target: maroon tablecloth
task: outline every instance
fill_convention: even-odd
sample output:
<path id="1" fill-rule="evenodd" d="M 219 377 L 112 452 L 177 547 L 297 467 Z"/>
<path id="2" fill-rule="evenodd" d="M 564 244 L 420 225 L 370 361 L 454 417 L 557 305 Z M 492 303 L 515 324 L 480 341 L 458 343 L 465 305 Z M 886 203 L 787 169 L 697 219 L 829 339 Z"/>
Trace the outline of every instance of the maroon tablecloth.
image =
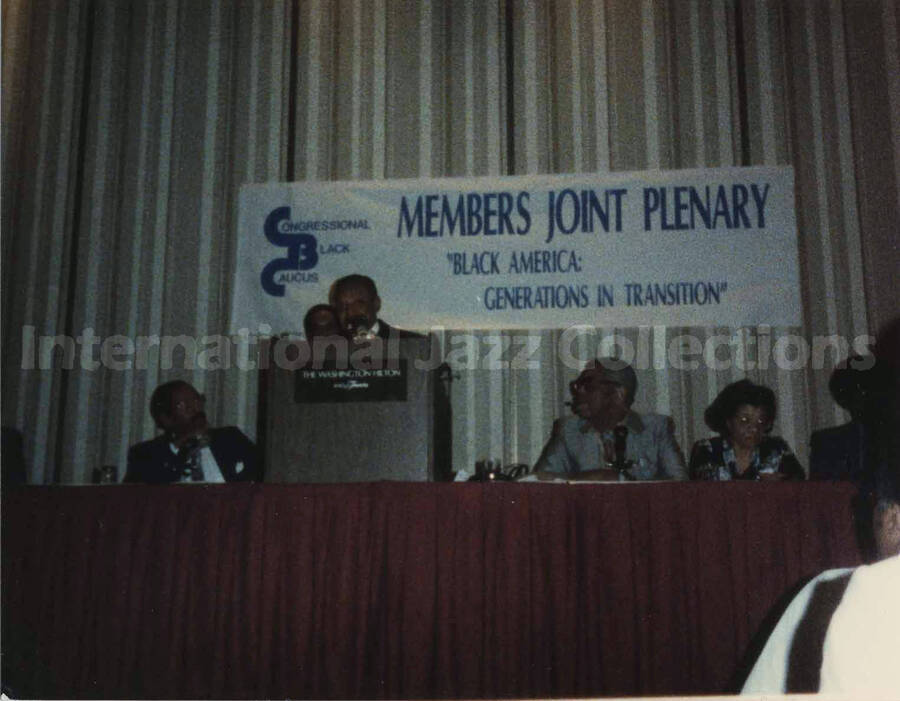
<path id="1" fill-rule="evenodd" d="M 375 483 L 354 485 L 283 485 L 39 487 L 3 492 L 3 684 L 17 694 L 46 697 L 441 697 L 672 694 L 723 692 L 772 606 L 804 578 L 824 568 L 859 564 L 851 510 L 852 488 L 846 485 L 708 483 L 597 485 Z"/>

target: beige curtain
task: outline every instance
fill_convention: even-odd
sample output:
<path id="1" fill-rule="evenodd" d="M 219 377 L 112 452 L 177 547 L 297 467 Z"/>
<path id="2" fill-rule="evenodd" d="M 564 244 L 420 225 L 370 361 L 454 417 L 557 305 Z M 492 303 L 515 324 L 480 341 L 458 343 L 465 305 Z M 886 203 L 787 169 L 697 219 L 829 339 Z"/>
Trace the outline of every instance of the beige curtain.
<path id="1" fill-rule="evenodd" d="M 846 420 L 827 393 L 827 376 L 855 338 L 871 333 L 898 313 L 900 178 L 900 69 L 897 4 L 890 1 L 597 0 L 593 2 L 323 0 L 238 2 L 183 0 L 3 0 L 2 421 L 23 431 L 32 483 L 83 483 L 100 464 L 124 465 L 128 445 L 154 435 L 146 404 L 154 385 L 181 376 L 205 392 L 212 420 L 255 435 L 257 380 L 250 347 L 234 345 L 215 371 L 190 361 L 210 357 L 210 338 L 225 331 L 235 261 L 237 191 L 246 182 L 609 171 L 790 163 L 795 169 L 804 324 L 801 328 L 693 329 L 596 327 L 540 332 L 437 331 L 453 371 L 453 463 L 460 470 L 483 456 L 533 464 L 556 416 L 565 414 L 566 384 L 578 372 L 560 354 L 586 359 L 618 337 L 626 339 L 641 362 L 637 408 L 673 414 L 683 449 L 706 434 L 702 411 L 725 384 L 746 375 L 775 389 L 781 406 L 776 428 L 806 462 L 809 431 Z M 718 358 L 695 369 L 671 368 L 666 352 L 686 334 L 719 345 Z M 797 339 L 820 351 L 821 363 L 793 362 Z M 183 337 L 182 352 L 162 358 L 153 338 Z M 144 349 L 145 367 L 127 369 L 130 343 Z"/>

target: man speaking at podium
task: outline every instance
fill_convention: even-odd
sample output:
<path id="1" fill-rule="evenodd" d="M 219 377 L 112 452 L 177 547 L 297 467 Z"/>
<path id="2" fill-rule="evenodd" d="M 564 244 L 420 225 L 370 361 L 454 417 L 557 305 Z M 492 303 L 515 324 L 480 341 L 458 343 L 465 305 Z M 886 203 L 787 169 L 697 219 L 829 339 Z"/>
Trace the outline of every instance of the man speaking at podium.
<path id="1" fill-rule="evenodd" d="M 377 316 L 382 304 L 374 282 L 371 278 L 358 274 L 351 274 L 337 280 L 332 286 L 329 297 L 330 304 L 337 310 L 342 329 L 351 339 L 363 340 L 376 337 L 386 339 L 391 337 L 424 339 L 423 335 L 393 327 Z"/>
<path id="2" fill-rule="evenodd" d="M 540 479 L 563 478 L 574 480 L 607 481 L 669 479 L 686 479 L 686 472 L 682 456 L 672 431 L 672 422 L 669 417 L 655 414 L 639 414 L 631 409 L 637 385 L 636 374 L 631 366 L 615 358 L 600 358 L 589 362 L 576 380 L 571 383 L 572 408 L 576 415 L 555 421 L 552 434 L 533 471 Z"/>

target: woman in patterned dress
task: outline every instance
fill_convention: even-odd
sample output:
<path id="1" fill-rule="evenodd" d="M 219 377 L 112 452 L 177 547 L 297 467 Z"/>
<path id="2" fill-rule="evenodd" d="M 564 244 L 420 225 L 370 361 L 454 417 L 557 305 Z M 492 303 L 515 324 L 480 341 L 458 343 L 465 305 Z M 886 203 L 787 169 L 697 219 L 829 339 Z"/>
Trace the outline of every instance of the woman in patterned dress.
<path id="1" fill-rule="evenodd" d="M 704 414 L 705 423 L 719 436 L 697 441 L 692 448 L 689 469 L 691 479 L 722 481 L 736 479 L 754 480 L 769 479 L 805 479 L 805 473 L 788 445 L 782 438 L 769 435 L 776 415 L 776 400 L 772 390 L 745 379 L 729 385 L 722 390 Z"/>

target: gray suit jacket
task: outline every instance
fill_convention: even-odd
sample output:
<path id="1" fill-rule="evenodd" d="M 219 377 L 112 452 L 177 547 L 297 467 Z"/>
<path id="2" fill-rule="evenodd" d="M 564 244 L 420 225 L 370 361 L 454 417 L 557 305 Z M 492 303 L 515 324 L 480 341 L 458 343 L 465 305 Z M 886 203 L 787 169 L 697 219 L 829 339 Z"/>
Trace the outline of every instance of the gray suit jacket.
<path id="1" fill-rule="evenodd" d="M 668 479 L 685 480 L 687 473 L 682 454 L 673 433 L 674 427 L 670 417 L 656 414 L 641 414 L 631 411 L 622 422 L 628 429 L 625 457 L 636 464 L 631 471 L 634 477 L 639 480 Z M 543 471 L 572 475 L 601 467 L 601 448 L 597 433 L 585 419 L 575 416 L 555 421 L 552 435 L 534 468 L 534 472 Z"/>

